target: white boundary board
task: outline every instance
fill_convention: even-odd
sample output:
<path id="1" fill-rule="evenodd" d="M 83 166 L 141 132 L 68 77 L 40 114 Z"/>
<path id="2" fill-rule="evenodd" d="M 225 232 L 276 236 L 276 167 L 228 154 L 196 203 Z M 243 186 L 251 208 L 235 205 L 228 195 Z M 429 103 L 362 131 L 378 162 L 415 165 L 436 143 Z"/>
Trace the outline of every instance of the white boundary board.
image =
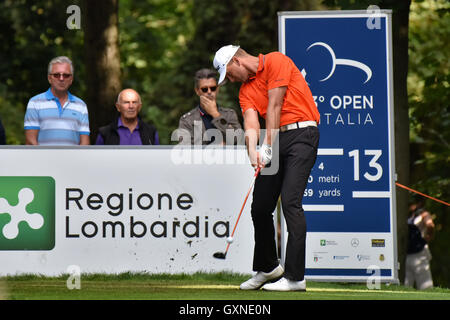
<path id="1" fill-rule="evenodd" d="M 70 265 L 78 266 L 82 272 L 118 273 L 123 272 L 182 273 L 228 271 L 242 273 L 251 273 L 253 249 L 253 229 L 248 204 L 244 210 L 226 260 L 213 259 L 213 253 L 226 250 L 226 236 L 231 232 L 253 177 L 254 171 L 248 162 L 246 148 L 181 149 L 161 146 L 136 148 L 127 147 L 103 148 L 90 146 L 74 148 L 54 147 L 22 147 L 0 147 L 1 164 L 0 173 L 0 275 L 27 273 L 54 275 L 66 273 Z"/>

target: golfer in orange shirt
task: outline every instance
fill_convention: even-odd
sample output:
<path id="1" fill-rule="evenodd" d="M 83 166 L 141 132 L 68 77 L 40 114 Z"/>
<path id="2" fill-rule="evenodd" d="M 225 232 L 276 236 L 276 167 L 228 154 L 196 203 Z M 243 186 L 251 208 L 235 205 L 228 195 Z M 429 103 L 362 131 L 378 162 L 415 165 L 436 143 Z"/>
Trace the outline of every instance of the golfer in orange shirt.
<path id="1" fill-rule="evenodd" d="M 309 88 L 303 76 L 290 58 L 279 52 L 272 52 L 264 55 L 252 56 L 238 46 L 228 45 L 218 50 L 215 55 L 213 64 L 220 74 L 219 85 L 227 78 L 230 82 L 242 82 L 239 97 L 247 137 L 246 142 L 251 163 L 255 167 L 265 168 L 272 161 L 272 147 L 278 133 L 279 145 L 279 168 L 275 174 L 264 174 L 264 168 L 256 180 L 253 195 L 251 211 L 255 234 L 255 242 L 253 262 L 253 269 L 256 273 L 253 277 L 239 286 L 243 290 L 255 290 L 259 289 L 275 291 L 306 291 L 306 283 L 304 279 L 305 263 L 306 223 L 302 206 L 302 198 L 312 168 L 316 160 L 319 137 L 318 125 L 320 116 Z M 279 263 L 276 246 L 273 214 L 280 194 L 282 207 L 288 230 L 288 237 L 284 269 Z M 258 114 L 265 119 L 266 130 L 264 136 L 259 136 L 260 129 Z M 262 146 L 257 151 L 257 143 L 262 139 Z M 253 140 L 249 132 L 256 132 Z"/>

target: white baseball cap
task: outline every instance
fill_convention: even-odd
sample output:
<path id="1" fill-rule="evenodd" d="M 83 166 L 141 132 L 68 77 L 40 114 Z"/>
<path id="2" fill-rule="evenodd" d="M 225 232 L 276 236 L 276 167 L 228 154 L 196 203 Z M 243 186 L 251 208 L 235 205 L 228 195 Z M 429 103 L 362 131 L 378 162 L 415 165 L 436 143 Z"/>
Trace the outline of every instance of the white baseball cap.
<path id="1" fill-rule="evenodd" d="M 216 53 L 213 62 L 214 68 L 218 71 L 220 75 L 219 79 L 218 84 L 219 85 L 223 82 L 226 76 L 226 73 L 227 65 L 232 58 L 240 47 L 241 46 L 227 45 L 219 49 Z"/>

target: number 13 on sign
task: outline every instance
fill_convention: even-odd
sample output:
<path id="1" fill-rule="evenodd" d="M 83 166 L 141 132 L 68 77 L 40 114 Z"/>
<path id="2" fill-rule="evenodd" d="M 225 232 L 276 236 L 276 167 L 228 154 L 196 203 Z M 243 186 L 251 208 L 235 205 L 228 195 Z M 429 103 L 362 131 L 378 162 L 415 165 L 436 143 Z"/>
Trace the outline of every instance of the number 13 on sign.
<path id="1" fill-rule="evenodd" d="M 364 150 L 364 155 L 369 156 L 373 156 L 369 162 L 369 167 L 374 168 L 376 172 L 375 174 L 370 174 L 369 172 L 365 172 L 363 175 L 367 180 L 372 181 L 377 181 L 381 178 L 383 173 L 383 169 L 381 165 L 376 161 L 380 158 L 382 154 L 382 150 L 368 150 Z M 354 181 L 360 181 L 360 168 L 359 151 L 360 150 L 356 149 L 349 152 L 349 157 L 354 157 Z"/>

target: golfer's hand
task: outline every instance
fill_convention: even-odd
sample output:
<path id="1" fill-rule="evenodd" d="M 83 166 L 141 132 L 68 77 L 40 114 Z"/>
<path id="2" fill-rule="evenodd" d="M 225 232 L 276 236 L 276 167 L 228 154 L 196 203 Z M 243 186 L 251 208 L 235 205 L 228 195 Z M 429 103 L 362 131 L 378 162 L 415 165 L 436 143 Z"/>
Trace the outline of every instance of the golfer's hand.
<path id="1" fill-rule="evenodd" d="M 258 158 L 258 167 L 264 168 L 267 165 L 271 162 L 272 156 L 272 148 L 271 146 L 267 144 L 263 144 L 259 150 L 257 160 Z"/>
<path id="2" fill-rule="evenodd" d="M 250 149 L 249 152 L 249 157 L 251 165 L 256 169 L 259 165 L 259 155 L 256 149 Z"/>

